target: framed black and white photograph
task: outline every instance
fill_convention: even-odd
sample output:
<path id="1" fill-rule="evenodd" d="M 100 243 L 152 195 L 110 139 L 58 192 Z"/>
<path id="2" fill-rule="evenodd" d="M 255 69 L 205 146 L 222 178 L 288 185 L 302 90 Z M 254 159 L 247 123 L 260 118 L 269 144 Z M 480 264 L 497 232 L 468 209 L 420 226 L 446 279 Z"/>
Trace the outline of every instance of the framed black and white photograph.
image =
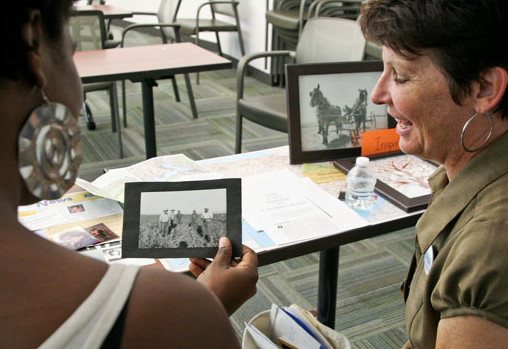
<path id="1" fill-rule="evenodd" d="M 294 64 L 286 66 L 290 159 L 291 164 L 322 161 L 354 156 L 359 156 L 361 152 L 361 141 L 363 132 L 394 127 L 393 120 L 391 123 L 385 105 L 376 105 L 370 101 L 370 95 L 383 70 L 383 64 L 379 61 L 363 61 L 358 62 L 323 63 L 309 64 Z"/>
<path id="2" fill-rule="evenodd" d="M 167 258 L 198 257 L 203 258 L 214 257 L 217 251 L 220 238 L 224 236 L 229 238 L 233 246 L 233 257 L 241 256 L 241 179 L 220 179 L 214 180 L 175 182 L 148 182 L 126 183 L 122 244 L 122 258 L 136 257 Z"/>
<path id="3" fill-rule="evenodd" d="M 411 212 L 427 208 L 431 195 L 431 191 L 428 181 L 428 177 L 437 169 L 438 164 L 413 155 L 408 155 L 400 152 L 369 157 L 370 161 L 369 166 L 377 180 L 375 187 L 375 191 L 392 203 L 407 212 Z M 334 165 L 345 172 L 349 172 L 355 165 L 356 157 L 335 160 Z"/>

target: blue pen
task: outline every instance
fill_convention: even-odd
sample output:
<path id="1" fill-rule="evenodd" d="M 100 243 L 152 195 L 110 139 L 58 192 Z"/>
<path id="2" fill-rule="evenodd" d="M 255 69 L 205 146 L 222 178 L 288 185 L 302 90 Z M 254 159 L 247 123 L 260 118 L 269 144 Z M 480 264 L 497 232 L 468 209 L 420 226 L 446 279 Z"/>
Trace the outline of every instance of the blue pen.
<path id="1" fill-rule="evenodd" d="M 298 324 L 308 333 L 319 342 L 319 339 L 315 337 L 315 336 L 312 331 L 308 328 L 308 326 L 299 319 L 292 314 L 286 310 L 282 308 L 279 308 L 290 317 Z M 320 349 L 325 349 L 327 348 L 320 344 Z"/>

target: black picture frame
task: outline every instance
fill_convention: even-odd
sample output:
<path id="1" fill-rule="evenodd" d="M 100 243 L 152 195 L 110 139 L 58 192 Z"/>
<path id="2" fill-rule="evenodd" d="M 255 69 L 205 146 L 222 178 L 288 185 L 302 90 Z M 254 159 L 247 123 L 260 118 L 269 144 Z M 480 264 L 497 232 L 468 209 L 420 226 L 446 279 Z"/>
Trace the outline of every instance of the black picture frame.
<path id="1" fill-rule="evenodd" d="M 378 178 L 375 187 L 375 191 L 396 206 L 408 213 L 426 209 L 430 200 L 431 194 L 422 195 L 413 197 L 406 196 L 400 191 L 394 188 L 387 183 Z M 356 157 L 352 157 L 348 158 L 338 159 L 333 162 L 335 167 L 340 169 L 347 173 L 355 166 Z M 392 152 L 379 155 L 367 157 L 372 161 L 391 157 L 404 156 L 409 156 L 400 152 Z M 414 156 L 410 156 L 413 159 L 415 159 L 423 164 L 428 164 L 432 166 L 432 172 L 439 166 L 434 162 L 430 161 Z M 410 176 L 405 176 L 405 181 L 409 182 L 412 180 Z"/>
<path id="2" fill-rule="evenodd" d="M 286 64 L 286 77 L 289 133 L 290 163 L 294 164 L 332 160 L 361 155 L 361 134 L 364 128 L 368 130 L 391 128 L 395 127 L 395 122 L 386 112 L 386 106 L 376 105 L 369 100 L 371 92 L 383 70 L 383 63 L 379 61 L 363 61 L 359 62 L 349 62 L 302 64 Z M 321 133 L 321 125 L 329 130 Z M 331 107 L 327 107 L 326 102 L 322 97 L 326 98 Z M 357 120 L 361 128 L 356 130 Z M 338 112 L 336 106 L 340 107 L 340 117 Z"/>
<path id="3" fill-rule="evenodd" d="M 207 258 L 215 257 L 218 247 L 218 241 L 221 236 L 226 236 L 230 239 L 233 249 L 233 257 L 242 256 L 241 216 L 241 179 L 236 178 L 195 181 L 169 182 L 144 182 L 126 183 L 122 241 L 122 258 L 184 258 L 188 257 Z M 159 222 L 164 211 L 172 217 L 170 222 L 165 224 Z M 207 219 L 200 216 L 205 208 L 210 208 L 213 218 Z M 175 212 L 174 217 L 168 212 L 181 210 L 180 222 Z M 194 209 L 198 217 L 191 216 Z"/>

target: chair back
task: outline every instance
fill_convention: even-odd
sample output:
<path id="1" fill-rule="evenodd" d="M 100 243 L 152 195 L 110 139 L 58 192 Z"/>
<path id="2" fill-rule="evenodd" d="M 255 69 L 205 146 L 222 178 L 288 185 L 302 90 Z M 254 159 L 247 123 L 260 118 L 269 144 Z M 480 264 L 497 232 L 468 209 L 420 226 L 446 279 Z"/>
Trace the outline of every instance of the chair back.
<path id="1" fill-rule="evenodd" d="M 308 20 L 301 34 L 296 48 L 295 61 L 298 63 L 316 63 L 329 62 L 352 61 L 362 61 L 364 54 L 366 41 L 357 22 L 352 20 L 340 18 L 319 17 Z"/>
<path id="2" fill-rule="evenodd" d="M 157 13 L 159 23 L 172 23 L 176 21 L 177 14 L 181 4 L 181 0 L 161 0 Z M 162 32 L 166 37 L 172 41 L 176 41 L 176 36 L 173 28 L 167 27 L 160 28 Z"/>
<path id="3" fill-rule="evenodd" d="M 236 18 L 237 17 L 237 13 L 234 5 L 225 3 L 226 1 L 221 1 L 224 3 L 211 4 L 211 8 L 214 14 L 221 14 L 227 16 Z"/>
<path id="4" fill-rule="evenodd" d="M 361 10 L 361 1 L 359 0 L 343 1 L 345 0 L 318 0 L 313 3 L 313 6 L 309 7 L 308 18 L 317 17 L 337 17 L 350 19 L 355 20 L 359 17 Z"/>
<path id="5" fill-rule="evenodd" d="M 292 10 L 298 10 L 302 8 L 303 8 L 307 9 L 315 0 L 279 0 L 274 3 L 274 9 L 285 11 Z"/>
<path id="6" fill-rule="evenodd" d="M 98 10 L 79 10 L 74 12 L 74 13 L 70 20 L 71 35 L 76 44 L 78 52 L 79 51 L 97 50 L 105 48 L 105 44 L 107 36 L 103 13 Z"/>

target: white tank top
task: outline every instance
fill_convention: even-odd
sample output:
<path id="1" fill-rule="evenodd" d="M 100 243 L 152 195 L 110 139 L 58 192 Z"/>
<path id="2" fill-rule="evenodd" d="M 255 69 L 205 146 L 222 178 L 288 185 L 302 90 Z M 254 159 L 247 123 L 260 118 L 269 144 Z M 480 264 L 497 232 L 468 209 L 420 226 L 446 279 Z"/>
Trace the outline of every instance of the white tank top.
<path id="1" fill-rule="evenodd" d="M 123 308 L 129 296 L 136 277 L 139 270 L 139 266 L 116 264 L 111 264 L 103 278 L 91 294 L 61 326 L 39 347 L 40 349 L 71 348 L 100 348 L 112 328 Z"/>

